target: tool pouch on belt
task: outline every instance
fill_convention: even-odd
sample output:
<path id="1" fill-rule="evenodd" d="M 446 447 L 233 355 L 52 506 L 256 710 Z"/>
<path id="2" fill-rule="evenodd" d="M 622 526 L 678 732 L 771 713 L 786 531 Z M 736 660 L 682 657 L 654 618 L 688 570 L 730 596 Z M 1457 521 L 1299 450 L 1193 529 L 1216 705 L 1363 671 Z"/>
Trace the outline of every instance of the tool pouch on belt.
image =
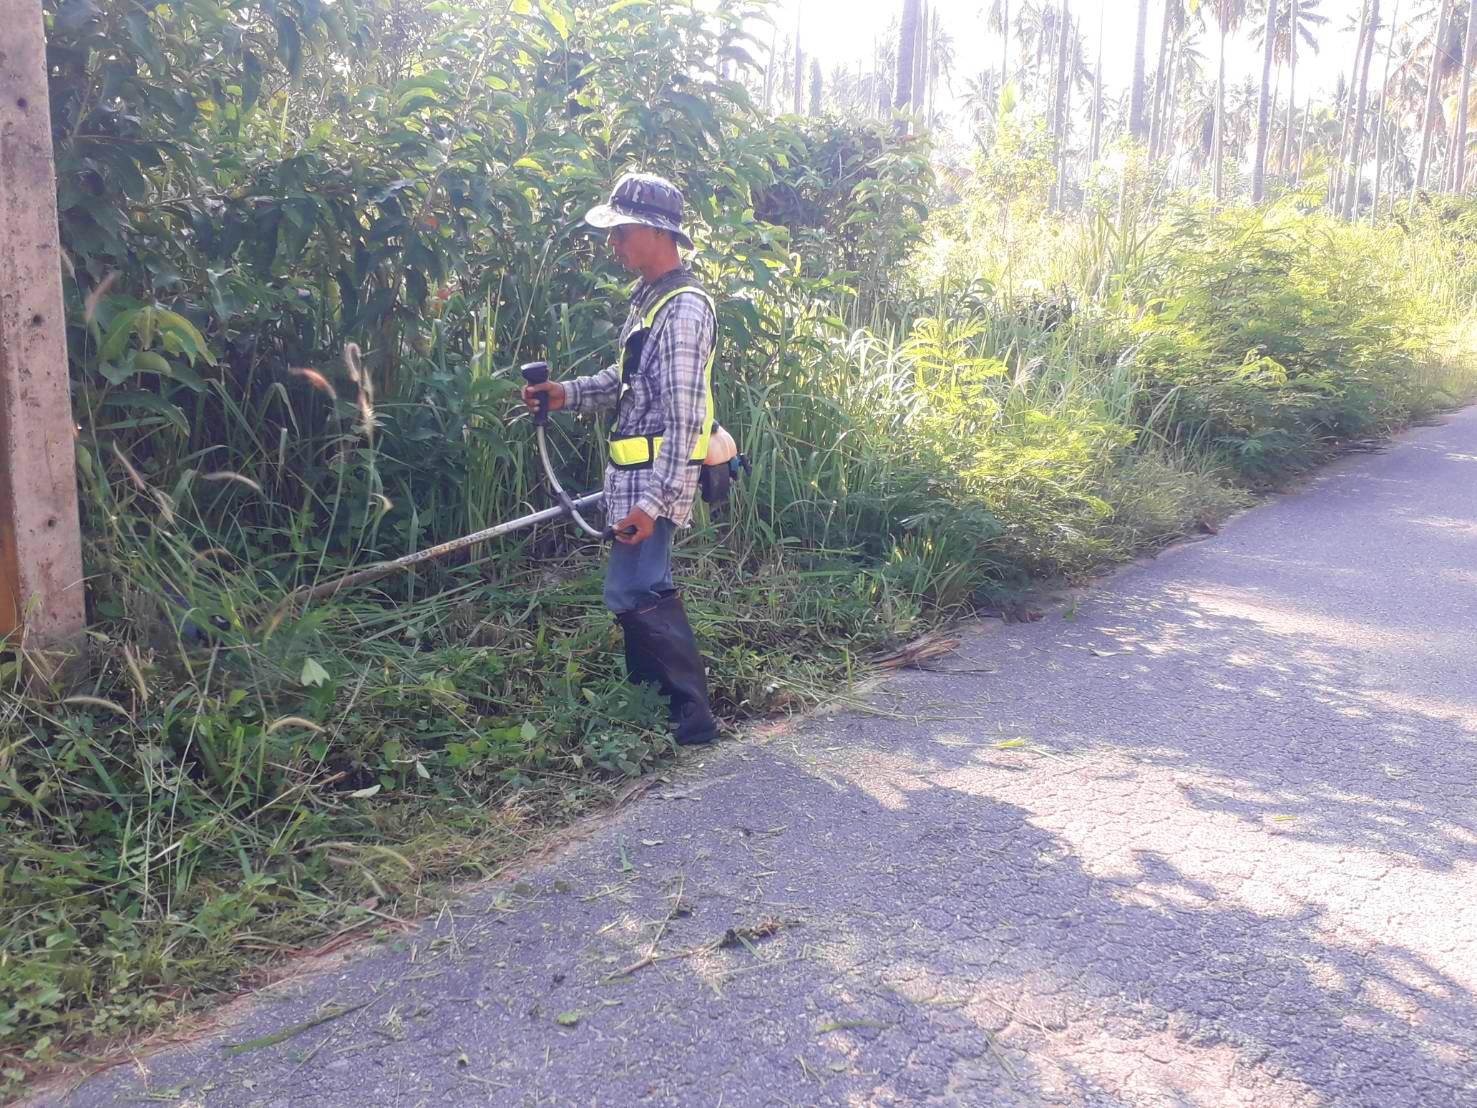
<path id="1" fill-rule="evenodd" d="M 727 501 L 731 492 L 732 474 L 729 462 L 716 465 L 703 465 L 699 477 L 699 487 L 704 502 L 711 506 L 721 505 Z"/>
<path id="2" fill-rule="evenodd" d="M 742 474 L 751 470 L 751 465 L 746 455 L 738 454 L 726 462 L 704 465 L 699 476 L 699 486 L 704 502 L 715 508 L 722 505 L 728 500 L 733 482 L 739 479 Z"/>
<path id="3" fill-rule="evenodd" d="M 711 506 L 717 506 L 726 502 L 729 497 L 732 483 L 739 475 L 741 467 L 747 466 L 747 460 L 738 452 L 736 444 L 730 433 L 720 425 L 715 424 L 709 439 L 708 449 L 699 476 L 699 487 L 704 501 Z"/>

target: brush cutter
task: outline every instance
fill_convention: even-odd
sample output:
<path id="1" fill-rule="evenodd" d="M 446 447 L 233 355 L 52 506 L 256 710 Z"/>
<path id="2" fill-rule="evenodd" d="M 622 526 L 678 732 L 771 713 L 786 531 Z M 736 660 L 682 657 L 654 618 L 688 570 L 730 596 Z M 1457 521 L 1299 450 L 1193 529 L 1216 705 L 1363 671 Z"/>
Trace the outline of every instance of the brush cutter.
<path id="1" fill-rule="evenodd" d="M 547 396 L 542 396 L 533 417 L 537 446 L 545 474 L 558 502 L 557 506 L 528 514 L 393 560 L 380 562 L 295 592 L 294 599 L 312 601 L 335 595 L 345 589 L 368 583 L 474 545 L 541 524 L 567 518 L 588 535 L 607 541 L 614 539 L 614 528 L 597 529 L 588 522 L 582 513 L 600 508 L 606 498 L 603 491 L 570 499 L 555 474 L 548 449 L 545 428 L 548 419 Z M 529 385 L 548 381 L 549 370 L 546 362 L 534 362 L 523 366 L 520 371 Z"/>
<path id="2" fill-rule="evenodd" d="M 604 505 L 604 491 L 571 499 L 560 484 L 550 457 L 545 430 L 548 418 L 548 396 L 541 395 L 532 419 L 543 471 L 559 505 L 494 525 L 474 533 L 393 560 L 380 562 L 295 592 L 291 599 L 310 601 L 332 596 L 347 588 L 358 586 L 492 539 L 544 523 L 567 518 L 588 536 L 610 542 L 617 536 L 614 527 L 596 528 L 585 519 L 583 513 Z M 720 426 L 712 433 L 709 455 L 703 467 L 701 486 L 704 499 L 714 505 L 726 500 L 730 481 L 750 467 L 747 458 L 738 452 L 731 435 Z M 521 367 L 521 375 L 530 386 L 547 382 L 550 370 L 546 362 L 532 362 Z"/>

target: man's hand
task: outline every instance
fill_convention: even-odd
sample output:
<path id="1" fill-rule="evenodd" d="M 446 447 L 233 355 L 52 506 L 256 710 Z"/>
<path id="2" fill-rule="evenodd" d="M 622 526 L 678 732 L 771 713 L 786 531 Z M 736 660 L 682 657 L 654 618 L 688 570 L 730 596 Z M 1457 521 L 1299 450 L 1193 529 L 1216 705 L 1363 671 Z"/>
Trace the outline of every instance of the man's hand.
<path id="1" fill-rule="evenodd" d="M 559 382 L 549 381 L 539 384 L 525 386 L 522 391 L 522 396 L 526 404 L 531 411 L 536 411 L 538 406 L 538 397 L 542 395 L 547 397 L 547 407 L 549 412 L 554 412 L 562 409 L 566 403 L 566 395 L 563 385 Z"/>
<path id="2" fill-rule="evenodd" d="M 639 508 L 633 508 L 630 513 L 615 525 L 614 529 L 616 541 L 629 545 L 638 545 L 653 534 L 655 521 L 646 512 Z"/>

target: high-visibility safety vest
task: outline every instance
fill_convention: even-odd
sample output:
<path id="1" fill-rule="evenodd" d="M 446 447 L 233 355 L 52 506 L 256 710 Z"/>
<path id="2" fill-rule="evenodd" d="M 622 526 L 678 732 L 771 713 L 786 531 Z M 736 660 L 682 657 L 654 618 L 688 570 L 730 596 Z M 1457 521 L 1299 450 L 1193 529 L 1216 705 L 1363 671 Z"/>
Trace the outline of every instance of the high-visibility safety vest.
<path id="1" fill-rule="evenodd" d="M 716 327 L 716 309 L 713 299 L 702 289 L 695 286 L 684 286 L 662 295 L 645 315 L 640 328 L 627 337 L 623 353 L 622 379 L 626 386 L 638 371 L 642 350 L 659 311 L 675 297 L 684 293 L 693 293 L 702 297 L 714 312 Z M 652 435 L 620 436 L 609 439 L 610 463 L 620 469 L 650 468 L 659 452 L 664 437 L 660 432 Z M 705 411 L 701 431 L 688 462 L 692 465 L 702 465 L 708 453 L 710 438 L 715 425 L 712 386 L 712 370 L 716 353 L 716 335 L 715 344 L 704 368 Z"/>

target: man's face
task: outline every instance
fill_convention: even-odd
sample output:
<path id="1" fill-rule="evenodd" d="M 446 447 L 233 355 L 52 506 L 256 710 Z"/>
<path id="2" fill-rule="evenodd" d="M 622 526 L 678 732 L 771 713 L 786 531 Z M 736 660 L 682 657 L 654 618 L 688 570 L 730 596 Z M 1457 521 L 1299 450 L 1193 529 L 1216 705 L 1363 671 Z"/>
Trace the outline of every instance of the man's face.
<path id="1" fill-rule="evenodd" d="M 654 250 L 661 233 L 652 228 L 641 225 L 628 224 L 609 228 L 608 242 L 617 260 L 628 270 L 639 272 Z"/>

